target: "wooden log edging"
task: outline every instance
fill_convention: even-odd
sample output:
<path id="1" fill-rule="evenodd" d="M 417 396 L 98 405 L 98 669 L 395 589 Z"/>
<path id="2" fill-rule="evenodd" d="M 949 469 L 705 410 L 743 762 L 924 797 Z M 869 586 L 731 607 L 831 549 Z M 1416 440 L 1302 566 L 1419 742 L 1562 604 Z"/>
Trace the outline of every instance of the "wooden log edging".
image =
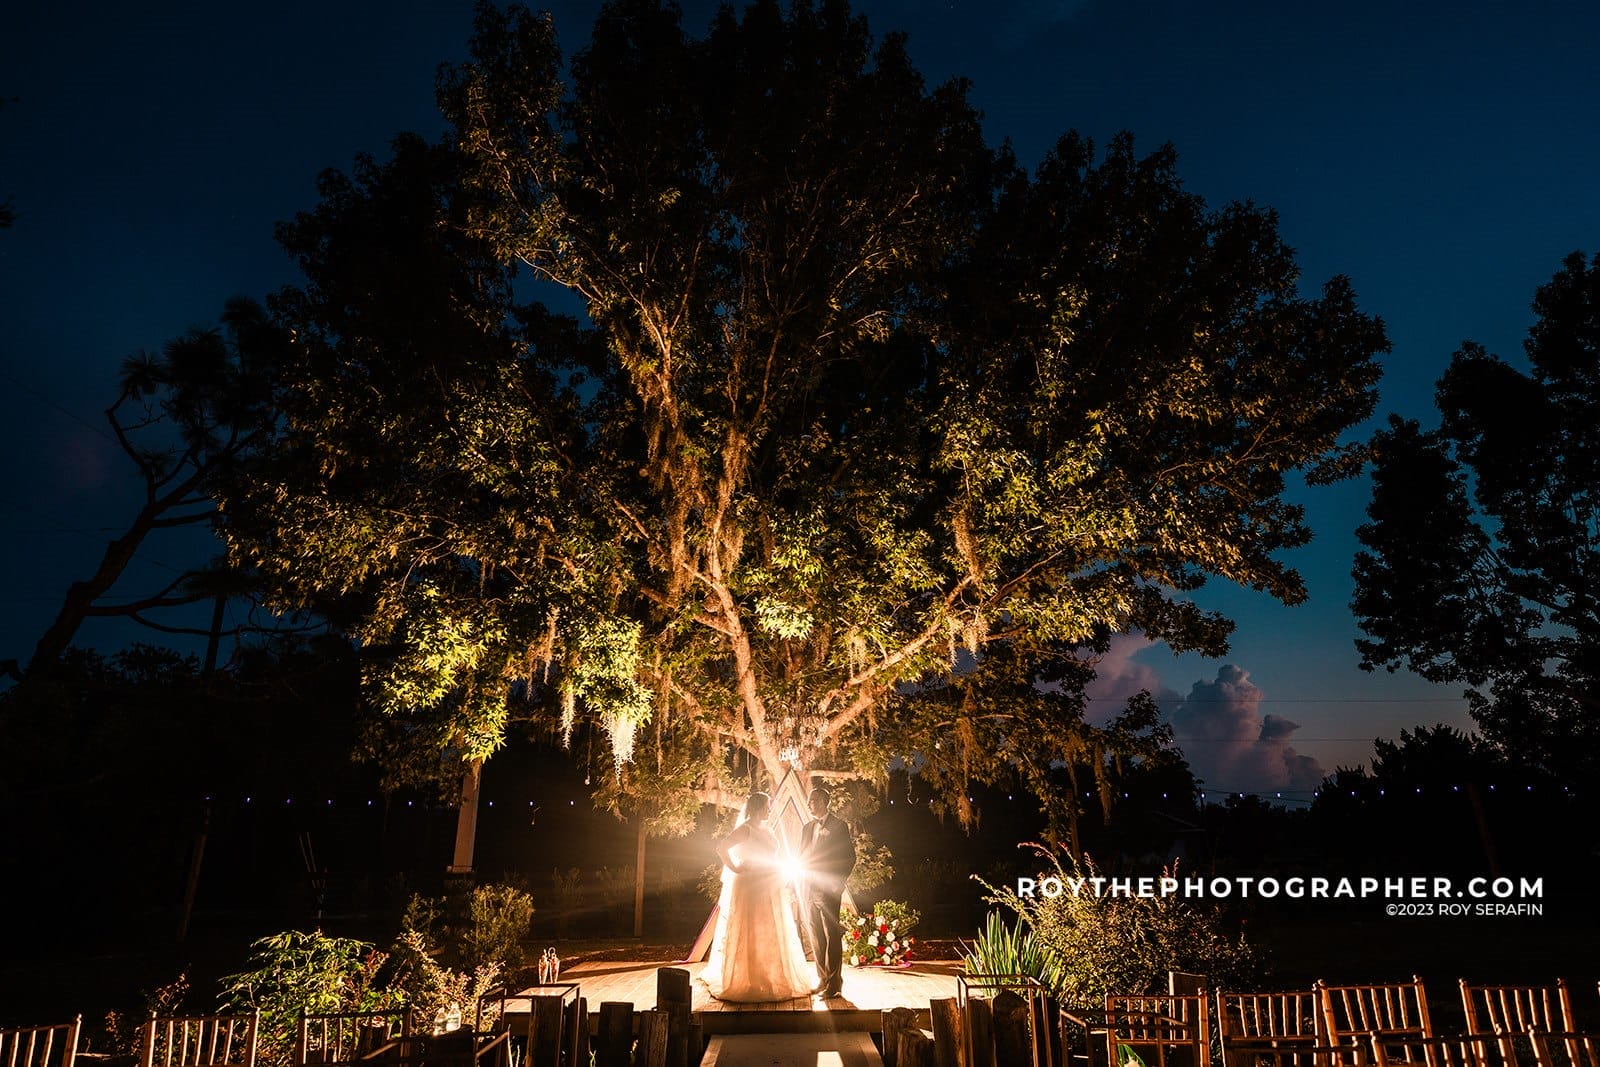
<path id="1" fill-rule="evenodd" d="M 917 1014 L 914 1010 L 906 1007 L 897 1007 L 881 1013 L 882 1057 L 885 1067 L 898 1067 L 898 1039 L 901 1032 L 916 1028 Z"/>
<path id="2" fill-rule="evenodd" d="M 917 1028 L 907 1028 L 897 1032 L 895 1058 L 897 1067 L 934 1067 L 934 1038 L 930 1032 Z"/>
<path id="3" fill-rule="evenodd" d="M 960 1007 L 955 997 L 930 1000 L 930 1021 L 935 1043 L 935 1067 L 964 1067 L 964 1032 Z"/>
<path id="4" fill-rule="evenodd" d="M 665 1067 L 691 1067 L 690 1056 L 692 1009 L 692 989 L 690 973 L 684 968 L 664 967 L 657 970 L 657 1010 L 665 1013 L 668 1023 L 667 1043 L 665 1053 Z M 695 1049 L 694 1062 L 698 1064 L 700 1049 Z"/>

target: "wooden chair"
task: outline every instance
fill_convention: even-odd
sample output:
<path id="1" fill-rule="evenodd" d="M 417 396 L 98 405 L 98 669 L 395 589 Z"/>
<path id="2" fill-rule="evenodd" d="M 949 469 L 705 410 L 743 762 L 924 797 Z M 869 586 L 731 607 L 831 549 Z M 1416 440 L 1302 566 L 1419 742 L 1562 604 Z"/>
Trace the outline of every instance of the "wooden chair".
<path id="1" fill-rule="evenodd" d="M 394 1038 L 363 1055 L 357 1062 L 365 1067 L 482 1067 L 509 1067 L 511 1050 L 509 1030 L 480 1041 L 472 1030 L 465 1028 L 440 1034 L 413 1032 L 404 1037 Z"/>
<path id="2" fill-rule="evenodd" d="M 206 1016 L 151 1016 L 144 1028 L 140 1053 L 140 1067 L 254 1067 L 257 1049 L 259 1011 L 246 1014 L 226 1014 Z"/>
<path id="3" fill-rule="evenodd" d="M 1429 1015 L 1424 983 L 1420 977 L 1414 976 L 1412 981 L 1400 983 L 1331 986 L 1319 980 L 1315 987 L 1319 996 L 1323 1019 L 1323 1035 L 1326 1045 L 1339 1046 L 1378 1040 L 1397 1044 L 1407 1039 L 1435 1037 Z M 1390 1062 L 1409 1062 L 1390 1056 Z"/>
<path id="4" fill-rule="evenodd" d="M 1517 1067 L 1517 1060 L 1503 1060 L 1498 1043 L 1475 1040 L 1473 1035 L 1385 1038 L 1374 1036 L 1371 1040 L 1376 1067 L 1392 1067 L 1396 1065 L 1424 1065 L 1428 1067 Z"/>
<path id="5" fill-rule="evenodd" d="M 73 1067 L 76 1056 L 81 1020 L 81 1015 L 71 1023 L 55 1025 L 0 1030 L 0 1064 L 4 1067 Z"/>
<path id="6" fill-rule="evenodd" d="M 296 1065 L 319 1064 L 356 1064 L 377 1049 L 398 1038 L 404 1038 L 410 1035 L 410 1013 L 403 1008 L 390 1011 L 331 1013 L 303 1013 L 299 1024 L 294 1059 Z"/>
<path id="7" fill-rule="evenodd" d="M 1225 1067 L 1332 1067 L 1336 1064 L 1359 1064 L 1371 1059 L 1366 1045 L 1351 1042 L 1341 1047 L 1329 1044 L 1322 1038 L 1322 1015 L 1319 996 L 1314 990 L 1286 992 L 1222 993 L 1217 996 L 1217 1014 L 1221 1049 Z"/>
<path id="8" fill-rule="evenodd" d="M 1115 1067 L 1130 1059 L 1128 1052 L 1148 1067 L 1211 1067 L 1209 999 L 1204 993 L 1195 994 L 1107 995 L 1104 1018 L 1106 1029 L 1107 1063 Z"/>
<path id="9" fill-rule="evenodd" d="M 1557 979 L 1553 985 L 1524 986 L 1474 985 L 1461 978 L 1460 987 L 1467 1034 L 1483 1035 L 1482 1041 L 1492 1034 L 1499 1045 L 1501 1055 L 1508 1063 L 1516 1060 L 1515 1040 L 1534 1028 L 1544 1032 L 1576 1030 L 1569 991 L 1563 979 Z"/>
<path id="10" fill-rule="evenodd" d="M 1543 1031 L 1536 1028 L 1529 1028 L 1528 1035 L 1536 1067 L 1600 1067 L 1600 1033 L 1569 1031 Z"/>

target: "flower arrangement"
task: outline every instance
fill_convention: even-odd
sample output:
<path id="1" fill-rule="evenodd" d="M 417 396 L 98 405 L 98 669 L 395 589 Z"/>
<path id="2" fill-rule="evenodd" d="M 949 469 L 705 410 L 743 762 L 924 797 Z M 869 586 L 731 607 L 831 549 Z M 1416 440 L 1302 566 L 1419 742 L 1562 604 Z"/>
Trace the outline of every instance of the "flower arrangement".
<path id="1" fill-rule="evenodd" d="M 846 928 L 843 937 L 844 956 L 853 966 L 898 966 L 909 962 L 915 939 L 909 935 L 921 917 L 915 909 L 899 902 L 885 899 L 869 911 L 859 914 L 844 913 L 841 917 Z"/>

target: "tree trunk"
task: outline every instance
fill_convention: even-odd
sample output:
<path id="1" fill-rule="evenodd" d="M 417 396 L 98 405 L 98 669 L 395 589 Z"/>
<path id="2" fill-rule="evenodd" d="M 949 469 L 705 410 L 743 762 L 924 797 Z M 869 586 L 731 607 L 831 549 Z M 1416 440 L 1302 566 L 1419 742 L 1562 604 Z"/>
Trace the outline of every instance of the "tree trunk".
<path id="1" fill-rule="evenodd" d="M 475 759 L 469 763 L 463 778 L 458 813 L 458 819 L 452 863 L 448 869 L 452 874 L 468 874 L 472 872 L 481 779 L 483 760 Z"/>
<path id="2" fill-rule="evenodd" d="M 633 936 L 642 939 L 644 905 L 646 834 L 642 817 L 638 825 L 635 871 L 635 890 Z"/>
<path id="3" fill-rule="evenodd" d="M 88 580 L 71 582 L 58 615 L 38 641 L 27 667 L 30 673 L 47 671 L 60 659 L 98 598 L 108 592 L 125 571 L 139 546 L 151 530 L 150 522 L 153 517 L 145 509 L 125 534 L 109 543 L 95 572 Z"/>
<path id="4" fill-rule="evenodd" d="M 208 680 L 214 676 L 219 655 L 222 626 L 228 597 L 226 593 L 218 593 L 215 598 L 204 664 L 203 676 Z"/>

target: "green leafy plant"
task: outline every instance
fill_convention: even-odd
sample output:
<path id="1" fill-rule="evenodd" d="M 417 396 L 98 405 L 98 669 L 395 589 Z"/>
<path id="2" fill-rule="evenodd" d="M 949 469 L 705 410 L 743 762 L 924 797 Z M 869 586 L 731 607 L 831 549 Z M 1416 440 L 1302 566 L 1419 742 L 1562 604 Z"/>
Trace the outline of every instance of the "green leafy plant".
<path id="1" fill-rule="evenodd" d="M 177 1014 L 189 990 L 189 981 L 186 973 L 181 973 L 171 982 L 142 994 L 143 1010 L 124 1012 L 113 1009 L 106 1014 L 102 1026 L 104 1051 L 114 1056 L 132 1056 L 139 1051 L 142 1026 L 151 1014 L 162 1015 Z"/>
<path id="2" fill-rule="evenodd" d="M 474 1018 L 473 1010 L 499 982 L 503 970 L 498 963 L 483 964 L 470 971 L 455 970 L 439 962 L 427 937 L 419 930 L 409 929 L 402 932 L 396 944 L 394 954 L 400 965 L 395 981 L 413 1010 L 419 1027 L 439 1032 L 449 1028 L 452 1021 L 459 1023 Z M 498 1017 L 498 1005 L 491 1001 L 481 1003 L 486 1014 L 477 1021 L 485 1028 L 493 1026 Z"/>
<path id="3" fill-rule="evenodd" d="M 847 885 L 851 894 L 860 897 L 883 885 L 894 877 L 895 870 L 892 863 L 892 853 L 886 845 L 877 843 L 868 831 L 863 830 L 856 832 L 854 840 L 857 856 L 857 861 L 848 878 Z"/>
<path id="4" fill-rule="evenodd" d="M 449 897 L 433 898 L 413 895 L 404 912 L 402 929 L 418 933 L 427 944 L 429 953 L 442 956 L 446 964 L 470 970 L 494 965 L 506 973 L 516 970 L 525 961 L 534 908 L 531 895 L 514 885 L 490 883 Z"/>
<path id="5" fill-rule="evenodd" d="M 1002 975 L 1019 975 L 1035 978 L 1047 989 L 1054 991 L 1061 986 L 1061 965 L 1058 959 L 1035 935 L 1022 915 L 1017 915 L 1014 922 L 1008 926 L 1003 915 L 996 911 L 989 911 L 985 926 L 971 943 L 963 942 L 962 964 L 967 974 Z"/>
<path id="6" fill-rule="evenodd" d="M 491 884 L 474 888 L 468 902 L 468 921 L 462 933 L 462 953 L 467 966 L 475 968 L 496 964 L 507 972 L 515 971 L 526 958 L 526 943 L 531 927 L 534 905 L 529 894 L 511 885 Z"/>
<path id="7" fill-rule="evenodd" d="M 407 1002 L 403 992 L 386 986 L 379 977 L 390 957 L 369 943 L 353 939 L 330 937 L 320 932 L 287 931 L 260 939 L 252 944 L 251 970 L 224 977 L 220 1000 L 226 1009 L 237 1011 L 259 1010 L 258 1057 L 266 1064 L 285 1065 L 291 1062 L 300 1014 L 392 1010 Z"/>
<path id="8" fill-rule="evenodd" d="M 1119 1043 L 1116 1047 L 1116 1067 L 1146 1067 L 1145 1061 L 1134 1048 L 1128 1045 Z"/>
<path id="9" fill-rule="evenodd" d="M 557 868 L 552 871 L 552 891 L 557 918 L 558 935 L 562 937 L 570 936 L 572 922 L 582 907 L 584 896 L 582 884 L 582 873 L 579 867 L 570 867 L 564 872 Z"/>
<path id="10" fill-rule="evenodd" d="M 1012 889 L 985 884 L 991 902 L 1013 911 L 1059 968 L 1052 990 L 1066 1006 L 1092 1007 L 1103 1003 L 1106 993 L 1140 993 L 1164 991 L 1167 971 L 1176 970 L 1205 975 L 1213 988 L 1242 987 L 1258 978 L 1263 965 L 1258 953 L 1240 933 L 1233 932 L 1220 909 L 1197 907 L 1175 895 L 1136 896 L 1093 892 L 1088 881 L 1100 875 L 1088 856 L 1080 864 L 1064 854 L 1033 846 L 1050 867 L 1037 881 L 1057 879 L 1064 888 L 1058 894 L 1021 897 Z M 1178 878 L 1175 867 L 1162 871 L 1164 877 Z"/>

